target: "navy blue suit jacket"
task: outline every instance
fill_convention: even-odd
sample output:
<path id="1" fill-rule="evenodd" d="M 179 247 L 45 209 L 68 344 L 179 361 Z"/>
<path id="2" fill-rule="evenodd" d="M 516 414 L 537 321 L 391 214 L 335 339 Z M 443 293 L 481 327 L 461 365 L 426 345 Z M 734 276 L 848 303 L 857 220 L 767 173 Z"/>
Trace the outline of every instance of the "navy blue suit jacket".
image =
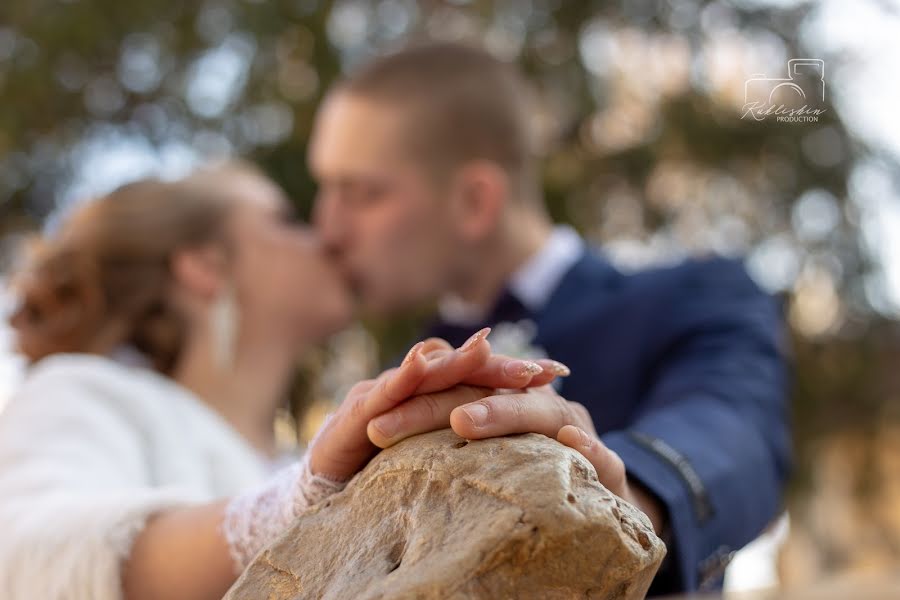
<path id="1" fill-rule="evenodd" d="M 572 375 L 563 381 L 559 394 L 587 407 L 604 442 L 621 456 L 631 479 L 639 481 L 666 505 L 672 536 L 667 560 L 651 588 L 651 595 L 717 587 L 733 551 L 755 538 L 780 511 L 783 487 L 788 473 L 790 448 L 786 396 L 787 380 L 782 313 L 778 302 L 755 286 L 739 261 L 717 258 L 687 261 L 679 266 L 653 269 L 626 275 L 613 268 L 601 255 L 588 251 L 567 273 L 543 310 L 532 317 L 537 326 L 535 344 L 572 368 Z M 475 330 L 436 325 L 431 332 L 457 344 Z"/>

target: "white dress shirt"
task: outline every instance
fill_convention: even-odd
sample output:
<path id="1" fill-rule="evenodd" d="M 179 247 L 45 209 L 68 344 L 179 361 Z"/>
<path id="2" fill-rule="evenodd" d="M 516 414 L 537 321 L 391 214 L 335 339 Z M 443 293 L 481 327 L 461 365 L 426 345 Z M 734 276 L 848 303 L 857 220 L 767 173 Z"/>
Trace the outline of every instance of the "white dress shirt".
<path id="1" fill-rule="evenodd" d="M 585 242 L 571 226 L 559 225 L 554 227 L 548 239 L 540 250 L 531 257 L 512 274 L 507 282 L 509 290 L 528 310 L 535 314 L 541 311 L 545 306 L 565 275 L 584 253 Z M 460 325 L 474 325 L 483 321 L 487 315 L 485 309 L 454 296 L 448 296 L 440 301 L 438 308 L 440 318 L 448 323 Z"/>

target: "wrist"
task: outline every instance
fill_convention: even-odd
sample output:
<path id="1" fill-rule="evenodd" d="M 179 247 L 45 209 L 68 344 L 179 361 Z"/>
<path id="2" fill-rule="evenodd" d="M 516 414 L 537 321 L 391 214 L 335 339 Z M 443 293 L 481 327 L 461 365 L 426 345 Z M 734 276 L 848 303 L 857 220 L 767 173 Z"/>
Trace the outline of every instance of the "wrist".
<path id="1" fill-rule="evenodd" d="M 347 481 L 335 481 L 321 475 L 312 474 L 308 453 L 301 460 L 280 471 L 258 487 L 247 491 L 229 501 L 226 505 L 221 526 L 223 536 L 227 543 L 237 573 L 241 572 L 256 554 L 290 527 L 294 520 L 311 507 L 344 488 Z"/>
<path id="2" fill-rule="evenodd" d="M 625 499 L 641 510 L 649 519 L 657 536 L 661 537 L 667 528 L 668 522 L 668 516 L 665 506 L 658 497 L 641 483 L 631 478 L 627 478 L 627 484 L 628 493 Z"/>
<path id="3" fill-rule="evenodd" d="M 295 484 L 295 492 L 293 505 L 295 517 L 300 515 L 309 508 L 322 501 L 326 498 L 342 490 L 351 478 L 341 477 L 333 474 L 316 472 L 313 467 L 311 458 L 308 453 L 300 460 L 300 467 Z"/>

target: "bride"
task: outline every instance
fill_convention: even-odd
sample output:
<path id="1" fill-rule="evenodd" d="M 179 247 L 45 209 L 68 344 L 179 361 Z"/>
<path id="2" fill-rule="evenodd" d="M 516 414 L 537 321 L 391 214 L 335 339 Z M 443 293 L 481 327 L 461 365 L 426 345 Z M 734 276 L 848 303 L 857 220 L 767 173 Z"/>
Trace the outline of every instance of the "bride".
<path id="1" fill-rule="evenodd" d="M 274 417 L 298 354 L 348 323 L 352 307 L 347 291 L 305 227 L 297 223 L 281 191 L 253 167 L 238 162 L 199 171 L 180 181 L 145 180 L 125 186 L 77 210 L 54 237 L 42 241 L 17 275 L 20 306 L 12 318 L 19 347 L 32 363 L 28 376 L 0 419 L 0 598 L 201 599 L 221 597 L 256 553 L 286 529 L 303 510 L 339 490 L 378 450 L 365 433 L 370 420 L 412 397 L 427 393 L 459 395 L 461 403 L 488 389 L 541 386 L 553 379 L 553 368 L 492 354 L 483 330 L 457 350 L 437 339 L 414 345 L 401 366 L 355 386 L 316 436 L 301 460 L 275 473 Z"/>

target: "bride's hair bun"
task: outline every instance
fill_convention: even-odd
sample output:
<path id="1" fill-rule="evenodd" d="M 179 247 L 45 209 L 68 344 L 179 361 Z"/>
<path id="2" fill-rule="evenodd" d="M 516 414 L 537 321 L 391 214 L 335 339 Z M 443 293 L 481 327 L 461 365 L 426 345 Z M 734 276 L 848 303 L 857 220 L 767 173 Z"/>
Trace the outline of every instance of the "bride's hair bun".
<path id="1" fill-rule="evenodd" d="M 47 240 L 36 239 L 30 242 L 25 259 L 25 268 L 14 277 L 13 284 L 19 298 L 19 307 L 10 319 L 17 332 L 19 348 L 31 361 L 58 352 L 86 350 L 93 332 L 99 329 L 99 322 L 103 313 L 103 301 L 96 264 L 91 259 L 90 253 Z"/>
<path id="2" fill-rule="evenodd" d="M 57 234 L 31 241 L 11 282 L 20 302 L 10 321 L 16 331 L 19 349 L 33 362 L 54 353 L 71 352 L 106 353 L 121 344 L 129 344 L 145 354 L 161 372 L 170 372 L 184 343 L 185 321 L 171 302 L 171 257 L 179 249 L 224 239 L 224 221 L 233 197 L 227 174 L 265 178 L 256 168 L 242 163 L 227 163 L 176 181 L 147 179 L 126 185 L 103 197 L 84 203 L 65 220 Z"/>

